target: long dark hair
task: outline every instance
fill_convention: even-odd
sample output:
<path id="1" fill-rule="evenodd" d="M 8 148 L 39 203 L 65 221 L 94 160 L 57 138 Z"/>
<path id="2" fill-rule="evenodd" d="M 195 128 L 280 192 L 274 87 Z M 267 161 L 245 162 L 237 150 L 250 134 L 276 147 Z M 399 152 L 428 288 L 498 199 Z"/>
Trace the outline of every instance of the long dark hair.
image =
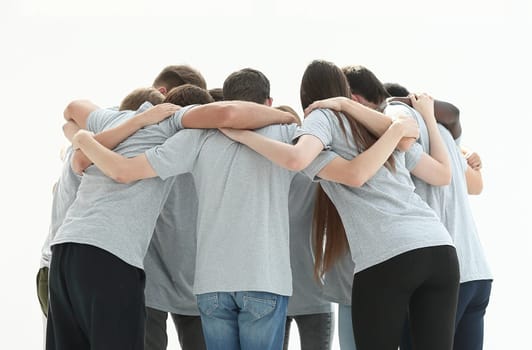
<path id="1" fill-rule="evenodd" d="M 313 243 L 315 255 L 314 275 L 319 280 L 325 272 L 331 268 L 338 259 L 347 252 L 348 246 L 346 233 L 337 210 L 330 199 L 320 186 L 317 193 L 313 222 Z M 344 97 L 351 98 L 351 91 L 347 80 L 342 70 L 331 62 L 320 60 L 315 60 L 309 64 L 303 75 L 300 90 L 300 97 L 303 110 L 315 101 L 333 97 Z M 360 153 L 375 143 L 376 139 L 365 127 L 352 117 L 346 114 L 344 119 L 341 114 L 335 113 L 344 134 L 347 138 L 347 134 L 344 124 L 345 120 L 350 128 L 355 146 Z M 385 166 L 393 168 L 394 162 L 391 156 Z"/>

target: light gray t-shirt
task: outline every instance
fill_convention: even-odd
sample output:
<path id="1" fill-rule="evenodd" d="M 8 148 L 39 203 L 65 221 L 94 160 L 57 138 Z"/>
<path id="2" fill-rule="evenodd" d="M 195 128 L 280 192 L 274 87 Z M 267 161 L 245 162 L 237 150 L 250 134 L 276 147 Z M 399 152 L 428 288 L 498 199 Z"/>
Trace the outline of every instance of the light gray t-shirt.
<path id="1" fill-rule="evenodd" d="M 146 274 L 146 286 L 145 291 L 146 305 L 152 308 L 181 315 L 199 315 L 196 302 L 196 298 L 192 291 L 193 287 L 196 251 L 196 224 L 198 204 L 198 200 L 193 179 L 191 174 L 184 174 L 176 177 L 171 191 L 158 219 L 153 236 L 144 261 L 144 267 Z"/>
<path id="2" fill-rule="evenodd" d="M 420 248 L 443 245 L 453 245 L 449 234 L 432 209 L 416 194 L 405 164 L 404 153 L 395 151 L 394 155 L 396 166 L 394 173 L 384 166 L 359 189 L 328 181 L 321 181 L 322 186 L 336 207 L 341 218 L 345 229 L 355 267 L 355 273 L 385 261 L 399 254 Z M 330 149 L 345 159 L 352 159 L 360 153 L 354 144 L 352 135 L 345 116 L 340 114 L 347 137 L 343 133 L 339 120 L 332 111 L 322 109 L 311 112 L 305 119 L 295 138 L 308 134 L 319 138 L 326 149 Z M 324 166 L 319 157 L 303 171 L 313 179 Z"/>
<path id="3" fill-rule="evenodd" d="M 292 272 L 293 293 L 289 300 L 287 315 L 292 316 L 309 314 L 326 313 L 331 312 L 332 308 L 331 303 L 324 299 L 322 295 L 322 286 L 315 280 L 313 275 L 314 259 L 312 252 L 312 240 L 311 242 L 313 213 L 315 201 L 316 191 L 319 185 L 311 180 L 305 175 L 298 173 L 293 178 L 290 188 L 288 204 L 289 208 L 290 230 L 290 257 Z"/>
<path id="4" fill-rule="evenodd" d="M 415 191 L 423 198 L 436 213 L 452 237 L 456 248 L 460 269 L 460 283 L 477 280 L 492 279 L 492 275 L 483 249 L 477 231 L 469 201 L 465 173 L 467 169 L 467 164 L 450 132 L 438 123 L 438 128 L 449 154 L 452 170 L 452 179 L 450 185 L 444 186 L 433 186 L 412 175 L 413 180 L 416 187 Z M 385 113 L 394 113 L 401 109 L 406 113 L 408 108 L 413 111 L 411 113 L 422 129 L 426 130 L 426 125 L 421 115 L 409 107 L 395 105 L 387 108 Z M 430 153 L 428 133 L 421 133 L 419 141 L 426 153 Z M 414 167 L 417 161 L 410 159 L 407 153 L 406 158 Z"/>
<path id="5" fill-rule="evenodd" d="M 324 277 L 323 296 L 329 301 L 344 305 L 351 305 L 352 289 L 355 266 L 351 254 L 349 250 L 348 250 L 345 255 L 340 258 L 326 273 Z"/>
<path id="6" fill-rule="evenodd" d="M 105 175 L 95 166 L 90 166 L 83 175 L 76 198 L 69 209 L 63 223 L 51 245 L 71 242 L 96 246 L 113 254 L 129 264 L 142 269 L 145 255 L 159 214 L 173 183 L 174 178 L 163 181 L 159 178 L 146 179 L 127 184 L 120 184 Z M 162 143 L 181 128 L 180 120 L 187 108 L 183 108 L 173 116 L 159 123 L 141 129 L 117 146 L 114 151 L 127 157 L 133 157 L 152 147 Z M 89 115 L 87 124 L 90 129 L 101 131 L 105 127 L 113 127 L 132 117 L 136 112 L 123 112 L 104 110 L 98 110 Z M 152 104 L 146 103 L 140 109 L 145 109 Z"/>
<path id="7" fill-rule="evenodd" d="M 42 249 L 42 253 L 40 267 L 49 267 L 52 253 L 50 248 L 50 243 L 54 238 L 61 224 L 62 224 L 68 209 L 75 199 L 78 188 L 82 178 L 71 169 L 71 160 L 74 153 L 71 147 L 68 147 L 65 153 L 63 166 L 61 174 L 53 189 L 53 195 L 51 217 L 49 231 Z"/>
<path id="8" fill-rule="evenodd" d="M 262 291 L 284 295 L 292 295 L 292 289 L 289 247 L 288 195 L 293 173 L 274 164 L 245 146 L 231 140 L 216 130 L 183 130 L 168 140 L 165 144 L 146 151 L 147 160 L 162 179 L 178 174 L 191 172 L 194 178 L 199 200 L 197 227 L 197 249 L 194 293 L 246 291 Z M 290 142 L 296 125 L 274 125 L 257 130 L 262 135 L 285 142 Z"/>

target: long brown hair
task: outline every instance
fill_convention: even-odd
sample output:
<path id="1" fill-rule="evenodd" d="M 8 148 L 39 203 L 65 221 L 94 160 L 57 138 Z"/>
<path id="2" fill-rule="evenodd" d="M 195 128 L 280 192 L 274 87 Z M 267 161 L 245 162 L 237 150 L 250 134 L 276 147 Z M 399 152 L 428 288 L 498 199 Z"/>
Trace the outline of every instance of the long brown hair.
<path id="1" fill-rule="evenodd" d="M 313 243 L 315 255 L 314 275 L 316 279 L 320 279 L 348 249 L 348 244 L 345 230 L 337 210 L 330 199 L 320 186 L 317 193 L 313 222 Z M 351 98 L 351 91 L 347 80 L 342 70 L 331 62 L 320 60 L 315 60 L 309 64 L 303 75 L 300 90 L 300 97 L 303 110 L 314 101 L 340 96 Z M 344 119 L 341 114 L 334 112 L 347 139 L 347 134 L 344 124 L 345 119 L 353 136 L 353 140 L 358 152 L 362 152 L 375 143 L 376 139 L 365 127 L 352 117 L 346 114 Z M 394 168 L 394 162 L 391 156 L 385 165 L 390 168 Z"/>

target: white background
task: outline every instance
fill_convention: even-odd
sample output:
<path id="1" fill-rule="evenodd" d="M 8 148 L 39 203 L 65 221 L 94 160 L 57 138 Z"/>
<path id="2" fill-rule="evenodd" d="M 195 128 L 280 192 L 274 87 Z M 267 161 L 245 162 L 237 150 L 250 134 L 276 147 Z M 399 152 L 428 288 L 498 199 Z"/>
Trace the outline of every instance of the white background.
<path id="1" fill-rule="evenodd" d="M 221 87 L 224 78 L 233 71 L 247 66 L 262 70 L 271 81 L 274 104 L 289 104 L 299 112 L 299 83 L 304 68 L 313 59 L 328 59 L 339 65 L 360 64 L 367 66 L 383 81 L 399 82 L 413 91 L 425 91 L 440 99 L 451 101 L 460 108 L 463 128 L 463 144 L 477 150 L 483 158 L 485 189 L 482 195 L 471 199 L 478 226 L 495 278 L 486 320 L 485 349 L 526 349 L 529 343 L 532 286 L 530 280 L 530 239 L 529 202 L 532 194 L 527 180 L 531 157 L 530 136 L 529 87 L 531 83 L 530 52 L 532 11 L 529 0 L 477 1 L 354 1 L 186 1 L 58 1 L 4 0 L 0 6 L 0 96 L 3 108 L 1 143 L 2 251 L 0 262 L 2 269 L 0 328 L 0 349 L 37 349 L 41 347 L 41 316 L 35 292 L 35 275 L 39 266 L 40 250 L 48 229 L 52 186 L 60 171 L 59 150 L 66 144 L 61 133 L 62 110 L 71 99 L 88 98 L 102 106 L 115 105 L 134 88 L 151 85 L 156 74 L 167 64 L 191 64 L 203 73 L 210 87 Z M 297 333 L 291 333 L 291 349 L 298 349 Z M 170 347 L 177 348 L 175 334 L 171 332 Z"/>

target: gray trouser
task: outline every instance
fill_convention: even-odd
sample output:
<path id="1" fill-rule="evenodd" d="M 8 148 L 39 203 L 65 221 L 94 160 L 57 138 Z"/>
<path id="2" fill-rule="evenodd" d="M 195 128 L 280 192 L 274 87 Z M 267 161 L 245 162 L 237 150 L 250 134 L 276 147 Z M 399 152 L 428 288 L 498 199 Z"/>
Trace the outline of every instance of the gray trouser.
<path id="1" fill-rule="evenodd" d="M 334 327 L 332 313 L 324 313 L 290 316 L 287 317 L 285 333 L 284 350 L 288 350 L 291 320 L 295 320 L 299 330 L 301 349 L 304 350 L 330 350 L 331 348 L 333 332 Z"/>
<path id="2" fill-rule="evenodd" d="M 171 314 L 178 336 L 181 349 L 186 350 L 205 350 L 206 348 L 204 340 L 200 316 L 189 316 L 185 315 Z M 158 310 L 152 308 L 146 307 L 145 345 L 144 350 L 166 350 L 168 341 L 166 325 L 168 313 Z"/>

